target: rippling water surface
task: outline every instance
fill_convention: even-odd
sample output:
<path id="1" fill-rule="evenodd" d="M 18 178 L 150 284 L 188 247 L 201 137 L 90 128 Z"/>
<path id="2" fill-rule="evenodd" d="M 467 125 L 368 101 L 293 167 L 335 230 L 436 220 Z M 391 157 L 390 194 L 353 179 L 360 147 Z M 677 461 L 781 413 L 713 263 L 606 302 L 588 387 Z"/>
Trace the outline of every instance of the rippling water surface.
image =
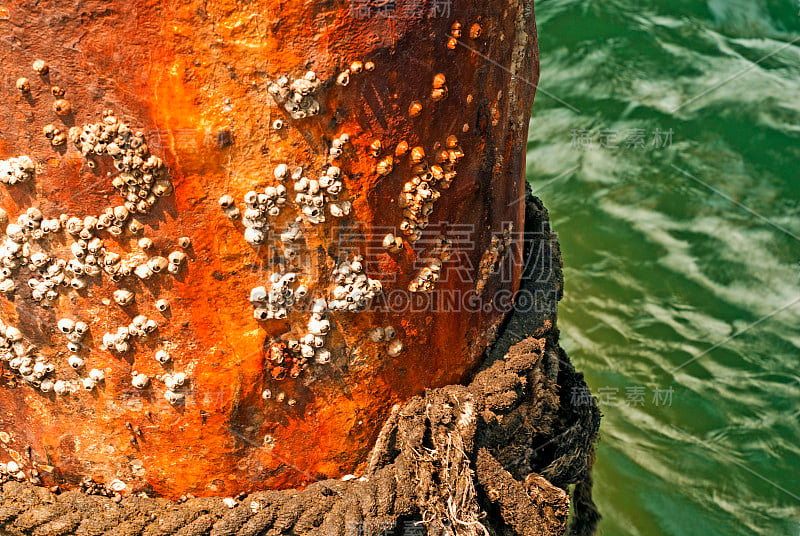
<path id="1" fill-rule="evenodd" d="M 797 285 L 800 248 L 800 4 L 754 0 L 604 0 L 539 0 L 536 4 L 542 63 L 542 74 L 528 142 L 528 180 L 550 210 L 564 255 L 566 286 L 559 319 L 564 345 L 599 399 L 604 415 L 595 474 L 595 497 L 602 512 L 601 535 L 800 535 L 800 290 Z"/>

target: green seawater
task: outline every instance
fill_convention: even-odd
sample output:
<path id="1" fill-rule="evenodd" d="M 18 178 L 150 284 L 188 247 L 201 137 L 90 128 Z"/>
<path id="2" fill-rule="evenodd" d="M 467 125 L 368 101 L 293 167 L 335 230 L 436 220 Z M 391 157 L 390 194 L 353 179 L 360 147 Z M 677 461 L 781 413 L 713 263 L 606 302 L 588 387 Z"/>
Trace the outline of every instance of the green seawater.
<path id="1" fill-rule="evenodd" d="M 529 134 L 527 176 L 536 194 L 544 200 L 560 238 L 565 268 L 565 296 L 558 311 L 563 345 L 586 378 L 604 413 L 595 469 L 595 497 L 603 516 L 601 535 L 800 535 L 800 289 L 798 285 L 800 250 L 800 6 L 797 1 L 729 0 L 539 0 L 536 4 L 542 71 Z"/>

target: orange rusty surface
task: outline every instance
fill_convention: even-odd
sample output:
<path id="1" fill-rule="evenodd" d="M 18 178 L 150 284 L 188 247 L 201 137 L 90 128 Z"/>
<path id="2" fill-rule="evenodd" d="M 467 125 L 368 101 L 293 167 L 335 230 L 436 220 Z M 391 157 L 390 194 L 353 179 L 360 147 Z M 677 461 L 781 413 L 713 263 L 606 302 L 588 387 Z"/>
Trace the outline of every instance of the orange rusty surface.
<path id="1" fill-rule="evenodd" d="M 302 485 L 315 478 L 357 474 L 390 407 L 427 388 L 459 381 L 474 368 L 504 314 L 499 308 L 437 312 L 430 307 L 389 312 L 376 309 L 389 295 L 405 295 L 438 229 L 458 243 L 458 253 L 446 261 L 437 288 L 465 296 L 474 291 L 478 265 L 492 238 L 510 224 L 522 230 L 525 135 L 538 69 L 533 22 L 522 3 L 499 1 L 453 2 L 447 13 L 406 16 L 401 11 L 417 3 L 398 0 L 395 18 L 353 13 L 348 2 L 298 1 L 236 1 L 0 2 L 0 34 L 3 50 L 0 66 L 0 159 L 29 154 L 38 167 L 31 183 L 0 186 L 0 204 L 12 221 L 29 206 L 39 207 L 45 216 L 98 214 L 122 201 L 111 185 L 109 162 L 101 157 L 93 170 L 71 143 L 53 148 L 41 130 L 48 123 L 64 128 L 97 122 L 105 109 L 146 134 L 151 152 L 164 160 L 175 191 L 139 219 L 161 255 L 177 249 L 177 237 L 190 236 L 189 262 L 179 275 L 117 283 L 105 277 L 82 291 L 64 291 L 47 307 L 32 300 L 25 268 L 17 274 L 17 293 L 0 298 L 3 322 L 15 326 L 56 366 L 55 377 L 76 381 L 86 375 L 65 364 L 69 353 L 55 323 L 64 316 L 89 323 L 85 367 L 104 370 L 106 378 L 94 391 L 60 395 L 40 392 L 0 362 L 0 461 L 17 460 L 25 472 L 37 467 L 45 484 L 75 485 L 85 475 L 105 484 L 119 478 L 129 491 L 143 490 L 165 496 L 234 494 L 240 491 Z M 240 203 L 245 191 L 277 184 L 271 172 L 280 162 L 320 173 L 332 140 L 344 132 L 352 139 L 339 162 L 353 209 L 351 217 L 303 227 L 309 254 L 301 275 L 314 292 L 329 289 L 328 276 L 343 251 L 337 225 L 356 233 L 369 276 L 382 281 L 384 294 L 363 313 L 331 312 L 330 364 L 311 363 L 297 378 L 274 379 L 266 351 L 270 341 L 307 322 L 308 313 L 293 313 L 283 320 L 256 321 L 248 298 L 251 288 L 268 283 L 271 249 L 250 247 L 242 237 L 242 222 L 226 219 L 216 200 L 228 193 Z M 385 157 L 403 140 L 430 155 L 453 134 L 464 154 L 450 189 L 443 190 L 423 239 L 395 254 L 379 246 L 388 229 L 396 230 L 403 217 L 397 199 L 410 175 L 409 156 L 394 159 L 393 172 L 379 177 L 369 145 L 378 138 Z M 312 69 L 322 83 L 317 95 L 322 112 L 297 121 L 268 97 L 267 85 L 281 75 L 299 76 Z M 100 348 L 102 334 L 128 322 L 138 313 L 158 320 L 159 330 L 122 356 Z M 185 403 L 171 406 L 157 377 L 170 370 L 186 372 Z M 371 328 L 388 325 L 395 327 L 404 350 L 394 357 L 367 337 Z M 480 299 L 489 304 L 496 292 L 516 289 L 518 266 L 508 278 L 491 277 Z M 118 238 L 102 235 L 106 248 L 125 255 L 139 252 L 137 238 L 126 233 Z M 375 62 L 375 70 L 351 75 L 347 87 L 335 85 L 336 76 L 354 60 Z M 50 85 L 62 86 L 73 111 L 66 118 L 53 113 Z M 122 308 L 109 299 L 119 286 L 135 291 L 136 304 Z M 431 99 L 432 80 L 439 72 L 446 77 L 447 98 Z M 141 391 L 131 388 L 132 370 L 149 375 L 151 386 Z M 49 246 L 68 260 L 70 240 L 66 235 Z M 173 357 L 166 369 L 152 358 L 157 349 L 166 347 Z M 455 21 L 464 29 L 454 50 L 446 46 Z M 289 208 L 276 220 L 277 233 L 298 214 Z M 50 65 L 46 77 L 34 73 L 30 65 L 39 58 Z M 19 76 L 30 79 L 30 94 L 22 94 L 14 85 Z M 157 312 L 153 303 L 163 297 L 171 303 L 168 314 Z M 422 103 L 422 112 L 412 119 L 407 111 L 414 100 Z M 531 33 L 519 52 L 519 30 Z M 473 39 L 468 29 L 479 23 L 480 35 Z M 272 127 L 276 118 L 286 123 L 279 131 Z"/>

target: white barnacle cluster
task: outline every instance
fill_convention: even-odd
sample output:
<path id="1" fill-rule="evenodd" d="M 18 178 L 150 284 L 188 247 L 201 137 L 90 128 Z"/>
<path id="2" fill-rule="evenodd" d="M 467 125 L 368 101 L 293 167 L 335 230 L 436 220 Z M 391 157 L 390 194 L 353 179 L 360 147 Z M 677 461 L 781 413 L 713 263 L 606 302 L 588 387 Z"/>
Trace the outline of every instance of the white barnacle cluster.
<path id="1" fill-rule="evenodd" d="M 268 85 L 268 91 L 277 104 L 283 104 L 293 119 L 301 119 L 319 114 L 320 110 L 319 102 L 315 99 L 315 94 L 321 83 L 313 71 L 308 71 L 301 77 L 290 81 L 289 77 L 282 76 Z"/>
<path id="2" fill-rule="evenodd" d="M 161 159 L 150 154 L 144 133 L 131 130 L 130 126 L 116 118 L 112 111 L 104 111 L 102 121 L 92 124 L 70 128 L 68 137 L 84 156 L 110 156 L 119 174 L 113 178 L 112 183 L 125 200 L 124 205 L 129 213 L 148 213 L 160 197 L 169 195 L 172 191 L 172 185 L 166 175 L 166 169 Z M 109 226 L 111 234 L 115 234 Z"/>
<path id="3" fill-rule="evenodd" d="M 67 233 L 73 235 L 75 241 L 69 246 L 73 257 L 67 262 L 65 268 L 69 281 L 69 286 L 77 291 L 86 287 L 89 279 L 98 278 L 104 273 L 115 280 L 127 273 L 127 268 L 120 255 L 106 249 L 104 241 L 94 234 L 98 232 L 97 225 L 98 219 L 90 216 L 82 220 L 75 218 L 69 218 L 66 222 Z"/>
<path id="4" fill-rule="evenodd" d="M 141 262 L 134 261 L 126 265 L 132 268 L 134 274 L 141 280 L 145 280 L 149 279 L 155 275 L 167 273 L 174 275 L 178 274 L 185 263 L 187 258 L 186 254 L 178 249 L 169 253 L 167 258 L 160 255 L 154 255 Z M 144 249 L 150 249 L 142 247 L 148 244 L 143 244 L 142 241 L 150 239 L 141 239 L 139 245 Z"/>
<path id="5" fill-rule="evenodd" d="M 182 403 L 186 397 L 182 391 L 182 390 L 187 380 L 187 375 L 183 372 L 163 374 L 162 380 L 166 386 L 166 390 L 164 393 L 164 397 L 170 404 L 175 405 Z"/>
<path id="6" fill-rule="evenodd" d="M 396 338 L 397 333 L 394 327 L 390 325 L 383 327 L 376 327 L 369 332 L 369 337 L 372 342 L 377 343 L 385 342 L 387 354 L 393 357 L 399 356 L 403 349 L 402 341 L 398 338 Z"/>
<path id="7" fill-rule="evenodd" d="M 329 211 L 333 217 L 341 218 L 349 215 L 352 208 L 351 202 L 347 200 L 340 200 L 344 189 L 343 183 L 344 179 L 341 169 L 337 166 L 329 166 L 318 180 L 319 188 L 324 191 L 328 202 Z"/>
<path id="8" fill-rule="evenodd" d="M 52 146 L 60 146 L 66 143 L 67 137 L 65 133 L 55 126 L 51 124 L 43 126 L 43 133 L 45 138 L 49 139 Z"/>
<path id="9" fill-rule="evenodd" d="M 168 263 L 166 268 L 168 273 L 174 275 L 180 272 L 181 269 L 185 264 L 187 260 L 187 255 L 183 251 L 176 250 L 169 253 L 167 259 Z"/>
<path id="10" fill-rule="evenodd" d="M 511 240 L 512 224 L 505 228 L 501 234 L 496 234 L 492 236 L 490 245 L 484 253 L 479 264 L 478 271 L 478 279 L 476 283 L 476 291 L 479 295 L 483 291 L 490 276 L 497 268 L 500 262 L 507 253 Z"/>
<path id="11" fill-rule="evenodd" d="M 65 217 L 58 219 L 45 219 L 39 208 L 29 207 L 26 212 L 20 215 L 15 222 L 6 226 L 6 237 L 0 245 L 0 292 L 8 294 L 17 290 L 13 275 L 24 265 L 30 270 L 32 277 L 27 281 L 34 301 L 53 300 L 58 297 L 57 289 L 61 286 L 70 286 L 72 282 L 66 261 L 53 258 L 47 251 L 42 241 L 61 230 Z M 3 212 L 3 219 L 7 220 L 7 215 Z"/>
<path id="12" fill-rule="evenodd" d="M 35 173 L 35 166 L 33 161 L 29 156 L 24 155 L 12 158 L 6 160 L 0 160 L 0 182 L 11 185 L 26 182 L 32 179 Z"/>
<path id="13" fill-rule="evenodd" d="M 158 323 L 153 319 L 148 318 L 146 315 L 136 315 L 128 326 L 119 326 L 115 332 L 106 332 L 102 338 L 102 346 L 107 350 L 119 353 L 125 353 L 130 351 L 132 339 L 146 337 L 153 333 L 158 327 Z"/>
<path id="14" fill-rule="evenodd" d="M 105 374 L 102 370 L 98 369 L 92 369 L 87 376 L 83 378 L 81 382 L 82 386 L 86 391 L 90 391 L 94 390 L 97 385 L 105 380 Z M 56 389 L 54 384 L 54 389 L 57 393 L 61 389 Z"/>
<path id="15" fill-rule="evenodd" d="M 18 374 L 24 381 L 45 393 L 53 392 L 57 395 L 63 396 L 76 392 L 82 388 L 88 391 L 94 390 L 97 385 L 105 380 L 105 374 L 103 370 L 97 369 L 91 369 L 85 377 L 79 380 L 54 379 L 55 365 L 39 354 L 25 339 L 19 329 L 5 324 L 0 321 L 0 361 L 4 361 L 12 371 Z M 88 326 L 85 322 L 62 318 L 57 322 L 58 330 L 68 339 L 68 349 L 72 352 L 77 352 L 88 330 Z M 84 364 L 83 358 L 73 353 L 68 360 L 70 367 L 77 371 L 81 370 Z"/>
<path id="16" fill-rule="evenodd" d="M 290 340 L 287 344 L 289 351 L 298 356 L 298 366 L 305 367 L 310 359 L 314 359 L 315 362 L 321 364 L 329 363 L 331 359 L 331 352 L 325 346 L 326 338 L 331 329 L 330 321 L 327 317 L 329 305 L 324 298 L 315 299 L 312 307 L 312 311 L 307 324 L 307 332 L 298 340 Z"/>
<path id="17" fill-rule="evenodd" d="M 57 323 L 57 327 L 60 333 L 64 335 L 67 340 L 67 348 L 71 353 L 75 353 L 81 350 L 81 344 L 85 337 L 89 329 L 88 323 L 81 321 L 75 321 L 69 318 L 62 318 Z"/>
<path id="18" fill-rule="evenodd" d="M 455 136 L 448 136 L 444 147 L 435 151 L 435 164 L 429 167 L 424 150 L 420 147 L 412 148 L 410 156 L 411 170 L 413 177 L 404 184 L 398 203 L 403 210 L 403 219 L 400 225 L 400 229 L 413 243 L 421 238 L 422 232 L 427 226 L 436 201 L 440 198 L 442 190 L 448 189 L 456 175 L 455 166 L 464 155 Z"/>
<path id="19" fill-rule="evenodd" d="M 340 200 L 343 189 L 342 173 L 340 167 L 330 165 L 318 179 L 310 179 L 304 176 L 302 168 L 296 168 L 291 175 L 294 181 L 295 203 L 300 210 L 303 219 L 313 224 L 325 223 L 325 210 L 326 204 L 332 216 L 340 218 L 350 214 L 353 205 L 347 200 Z"/>
<path id="20" fill-rule="evenodd" d="M 166 388 L 164 393 L 164 397 L 170 404 L 175 405 L 184 400 L 184 395 L 181 389 L 187 381 L 187 375 L 183 372 L 175 372 L 156 376 L 157 379 L 163 382 Z M 131 385 L 138 390 L 143 390 L 151 386 L 151 378 L 144 373 L 134 370 L 131 375 Z M 167 350 L 161 349 L 155 353 L 155 358 L 161 365 L 165 365 L 171 361 L 171 357 Z"/>
<path id="21" fill-rule="evenodd" d="M 439 235 L 436 239 L 431 258 L 429 259 L 428 264 L 420 269 L 415 277 L 409 284 L 408 289 L 412 292 L 428 293 L 432 292 L 436 283 L 439 279 L 443 262 L 450 256 L 451 241 Z"/>
<path id="22" fill-rule="evenodd" d="M 124 205 L 108 209 L 100 218 L 88 216 L 83 219 L 62 215 L 57 219 L 45 219 L 39 209 L 30 207 L 6 228 L 6 237 L 0 245 L 0 292 L 10 293 L 17 289 L 12 276 L 24 265 L 32 272 L 28 282 L 32 298 L 38 302 L 56 300 L 61 288 L 79 290 L 86 288 L 90 280 L 100 278 L 104 273 L 115 283 L 133 274 L 144 280 L 159 272 L 177 273 L 186 260 L 186 254 L 180 250 L 170 253 L 168 258 L 156 256 L 139 263 L 134 258 L 124 259 L 120 254 L 106 249 L 104 240 L 97 236 L 101 230 L 121 225 L 128 218 L 128 212 Z M 74 240 L 70 245 L 71 259 L 67 261 L 53 256 L 48 240 L 63 229 Z M 114 293 L 114 301 L 121 305 L 130 303 L 133 295 L 128 291 L 121 290 Z"/>
<path id="23" fill-rule="evenodd" d="M 91 391 L 105 379 L 105 373 L 99 369 L 92 369 L 87 376 L 79 380 L 64 380 L 51 378 L 55 370 L 55 365 L 36 353 L 34 348 L 23 338 L 22 334 L 17 328 L 0 323 L 0 360 L 5 361 L 10 369 L 20 375 L 23 380 L 37 388 L 44 393 L 53 392 L 58 395 L 66 395 L 77 391 L 81 388 Z M 88 326 L 82 322 L 76 322 L 70 319 L 61 319 L 58 324 L 59 331 L 65 334 L 68 338 L 71 351 L 77 351 L 77 346 L 88 330 Z M 83 367 L 83 359 L 76 355 L 72 355 L 69 359 L 69 365 L 77 371 Z"/>
<path id="24" fill-rule="evenodd" d="M 6 463 L 0 463 L 0 482 L 4 482 L 12 478 L 18 481 L 22 481 L 26 480 L 26 474 L 21 468 L 20 464 L 13 460 L 11 460 Z"/>
<path id="25" fill-rule="evenodd" d="M 283 208 L 287 206 L 288 194 L 287 188 L 283 183 L 290 179 L 295 196 L 293 202 L 300 214 L 295 223 L 289 224 L 289 229 L 281 235 L 281 241 L 284 247 L 287 260 L 291 262 L 295 259 L 297 251 L 294 243 L 302 237 L 298 223 L 304 221 L 314 225 L 326 222 L 325 212 L 327 208 L 331 215 L 338 218 L 348 216 L 353 209 L 350 201 L 342 198 L 344 194 L 343 176 L 340 168 L 336 166 L 328 166 L 318 179 L 308 179 L 302 166 L 296 166 L 291 170 L 287 164 L 283 163 L 275 167 L 272 174 L 279 183 L 275 186 L 267 186 L 263 192 L 249 191 L 244 196 L 245 209 L 243 214 L 239 209 L 234 198 L 227 193 L 219 199 L 219 204 L 227 217 L 231 219 L 242 218 L 245 241 L 254 246 L 261 245 L 268 238 L 270 222 L 279 216 Z"/>
<path id="26" fill-rule="evenodd" d="M 284 273 L 280 272 L 273 272 L 270 277 L 270 285 L 269 290 L 264 286 L 257 286 L 251 290 L 249 300 L 253 306 L 254 310 L 253 314 L 255 319 L 262 321 L 274 319 L 285 319 L 288 315 L 289 310 L 303 302 L 308 294 L 308 289 L 306 285 L 300 284 L 293 286 L 297 281 L 297 275 L 293 272 Z"/>
<path id="27" fill-rule="evenodd" d="M 134 235 L 144 228 L 131 214 L 148 212 L 158 197 L 170 193 L 171 187 L 162 160 L 150 155 L 142 133 L 133 131 L 124 123 L 118 121 L 111 112 L 105 112 L 102 122 L 70 129 L 70 138 L 84 155 L 110 156 L 120 173 L 111 181 L 125 198 L 124 204 L 106 208 L 101 215 L 80 217 L 62 214 L 56 218 L 46 218 L 38 208 L 29 207 L 6 227 L 6 237 L 0 245 L 0 292 L 8 294 L 17 290 L 13 276 L 20 267 L 26 267 L 32 272 L 28 282 L 32 298 L 38 302 L 56 300 L 61 288 L 80 290 L 86 287 L 91 279 L 106 274 L 115 282 L 134 273 L 144 279 L 163 269 L 175 275 L 187 256 L 182 252 L 172 252 L 168 261 L 157 257 L 146 262 L 147 266 L 140 266 L 117 253 L 107 250 L 100 234 L 105 233 L 118 238 L 126 229 Z M 62 232 L 73 240 L 69 245 L 73 257 L 69 261 L 55 257 L 50 241 Z M 33 164 L 28 157 L 20 157 L 21 166 L 25 173 L 33 173 Z M 5 224 L 9 215 L 0 210 L 0 220 Z"/>
<path id="28" fill-rule="evenodd" d="M 287 203 L 288 193 L 286 188 L 282 183 L 275 186 L 267 186 L 262 193 L 251 190 L 244 195 L 245 210 L 242 217 L 242 222 L 245 227 L 244 238 L 250 244 L 255 246 L 263 243 L 267 236 L 270 218 L 274 219 L 279 216 L 282 209 Z"/>
<path id="29" fill-rule="evenodd" d="M 331 146 L 329 150 L 329 155 L 332 159 L 336 159 L 342 156 L 346 144 L 350 142 L 350 137 L 348 133 L 343 133 L 331 141 Z"/>
<path id="30" fill-rule="evenodd" d="M 369 278 L 364 272 L 363 257 L 358 255 L 349 260 L 341 261 L 333 271 L 332 276 L 334 287 L 328 301 L 324 298 L 313 299 L 310 306 L 311 310 L 304 331 L 282 343 L 271 345 L 269 355 L 273 368 L 273 377 L 280 380 L 287 372 L 292 377 L 297 377 L 310 363 L 325 364 L 332 360 L 331 350 L 325 346 L 332 327 L 331 320 L 328 316 L 330 311 L 357 312 L 366 308 L 370 301 L 383 291 L 380 282 Z M 309 290 L 305 284 L 297 284 L 297 275 L 293 272 L 276 272 L 271 275 L 269 287 L 261 286 L 253 288 L 249 298 L 254 308 L 254 315 L 257 320 L 285 319 L 292 310 L 307 302 Z M 302 236 L 297 226 L 291 226 L 281 237 L 283 242 L 290 245 Z M 272 391 L 266 390 L 264 397 L 269 398 Z M 283 363 L 289 356 L 290 362 Z"/>
<path id="31" fill-rule="evenodd" d="M 0 320 L 0 360 L 6 363 L 8 367 L 28 383 L 38 387 L 44 392 L 52 390 L 52 381 L 46 377 L 55 371 L 55 365 L 49 362 L 42 356 L 37 353 L 35 348 L 24 338 L 20 330 L 13 326 L 7 325 Z"/>
<path id="32" fill-rule="evenodd" d="M 99 122 L 69 129 L 67 137 L 88 160 L 87 167 L 95 168 L 98 157 L 112 161 L 117 173 L 112 179 L 113 186 L 125 199 L 116 206 L 107 207 L 98 215 L 76 216 L 64 214 L 49 219 L 37 207 L 27 207 L 10 223 L 8 213 L 0 209 L 0 221 L 5 229 L 5 235 L 0 242 L 0 292 L 11 293 L 17 291 L 19 271 L 23 268 L 31 298 L 45 306 L 59 298 L 59 292 L 85 289 L 93 279 L 97 281 L 105 275 L 117 283 L 128 277 L 147 279 L 160 272 L 177 274 L 188 258 L 183 251 L 173 251 L 164 257 L 159 255 L 118 253 L 106 247 L 104 233 L 116 238 L 127 232 L 133 235 L 140 234 L 144 227 L 133 215 L 150 211 L 159 197 L 169 195 L 172 190 L 163 161 L 150 153 L 143 133 L 134 131 L 107 111 Z M 36 349 L 25 341 L 18 329 L 0 323 L 0 359 L 25 380 L 42 391 L 65 395 L 82 390 L 92 390 L 105 379 L 105 371 L 93 368 L 84 374 L 84 358 L 80 356 L 88 329 L 87 323 L 61 317 L 56 324 L 57 329 L 66 339 L 69 367 L 84 376 L 74 380 L 52 378 L 56 367 L 37 353 Z M 132 337 L 144 337 L 159 327 L 155 321 L 140 314 L 131 324 L 103 337 L 103 347 L 119 352 L 129 351 Z M 34 162 L 26 156 L 0 161 L 0 181 L 12 184 L 32 179 L 35 171 Z M 122 306 L 133 304 L 135 296 L 130 290 L 119 288 L 113 293 L 114 302 Z M 143 238 L 138 242 L 143 251 L 153 249 L 152 239 Z M 192 246 L 189 237 L 182 237 L 177 241 L 183 250 Z M 164 300 L 158 300 L 155 308 L 165 312 L 170 305 Z M 59 135 L 49 124 L 43 129 L 46 134 Z M 134 377 L 139 384 L 143 379 L 137 372 Z M 60 249 L 67 248 L 66 255 Z"/>
<path id="33" fill-rule="evenodd" d="M 226 217 L 232 220 L 238 219 L 242 215 L 239 209 L 236 205 L 234 198 L 229 194 L 225 194 L 221 196 L 218 202 Z"/>
<path id="34" fill-rule="evenodd" d="M 369 278 L 364 272 L 363 256 L 357 255 L 350 261 L 344 260 L 337 265 L 332 274 L 332 279 L 335 286 L 332 292 L 332 299 L 328 304 L 330 309 L 336 311 L 356 312 L 364 310 L 371 300 L 382 293 L 382 286 L 379 280 Z"/>
<path id="35" fill-rule="evenodd" d="M 304 332 L 295 338 L 290 338 L 283 342 L 271 344 L 268 356 L 272 366 L 272 374 L 274 379 L 282 379 L 287 373 L 292 377 L 298 377 L 311 361 L 321 364 L 330 363 L 332 356 L 331 351 L 325 347 L 327 338 L 332 328 L 331 323 L 327 316 L 329 310 L 327 301 L 323 298 L 313 300 L 311 304 L 311 312 Z M 266 400 L 272 398 L 272 392 L 269 388 L 262 392 L 262 398 Z M 282 402 L 286 395 L 281 392 L 276 396 L 276 401 Z M 293 399 L 289 399 L 288 404 L 293 405 Z"/>

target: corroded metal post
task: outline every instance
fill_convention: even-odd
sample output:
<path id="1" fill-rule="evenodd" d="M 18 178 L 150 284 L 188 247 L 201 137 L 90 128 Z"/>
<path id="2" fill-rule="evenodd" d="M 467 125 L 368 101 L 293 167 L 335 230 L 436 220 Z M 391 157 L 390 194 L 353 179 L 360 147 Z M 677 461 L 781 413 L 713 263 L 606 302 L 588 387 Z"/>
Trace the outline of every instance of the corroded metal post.
<path id="1" fill-rule="evenodd" d="M 532 6 L 524 1 L 380 2 L 268 1 L 103 2 L 93 0 L 44 6 L 12 1 L 0 9 L 3 61 L 0 65 L 0 174 L 5 235 L 0 250 L 2 325 L 0 332 L 0 457 L 6 477 L 70 486 L 87 478 L 122 494 L 142 490 L 165 496 L 232 494 L 359 472 L 390 408 L 429 387 L 457 383 L 472 372 L 495 334 L 519 281 L 520 262 L 498 271 L 505 258 L 521 256 L 517 231 L 523 230 L 524 145 L 539 66 Z"/>

